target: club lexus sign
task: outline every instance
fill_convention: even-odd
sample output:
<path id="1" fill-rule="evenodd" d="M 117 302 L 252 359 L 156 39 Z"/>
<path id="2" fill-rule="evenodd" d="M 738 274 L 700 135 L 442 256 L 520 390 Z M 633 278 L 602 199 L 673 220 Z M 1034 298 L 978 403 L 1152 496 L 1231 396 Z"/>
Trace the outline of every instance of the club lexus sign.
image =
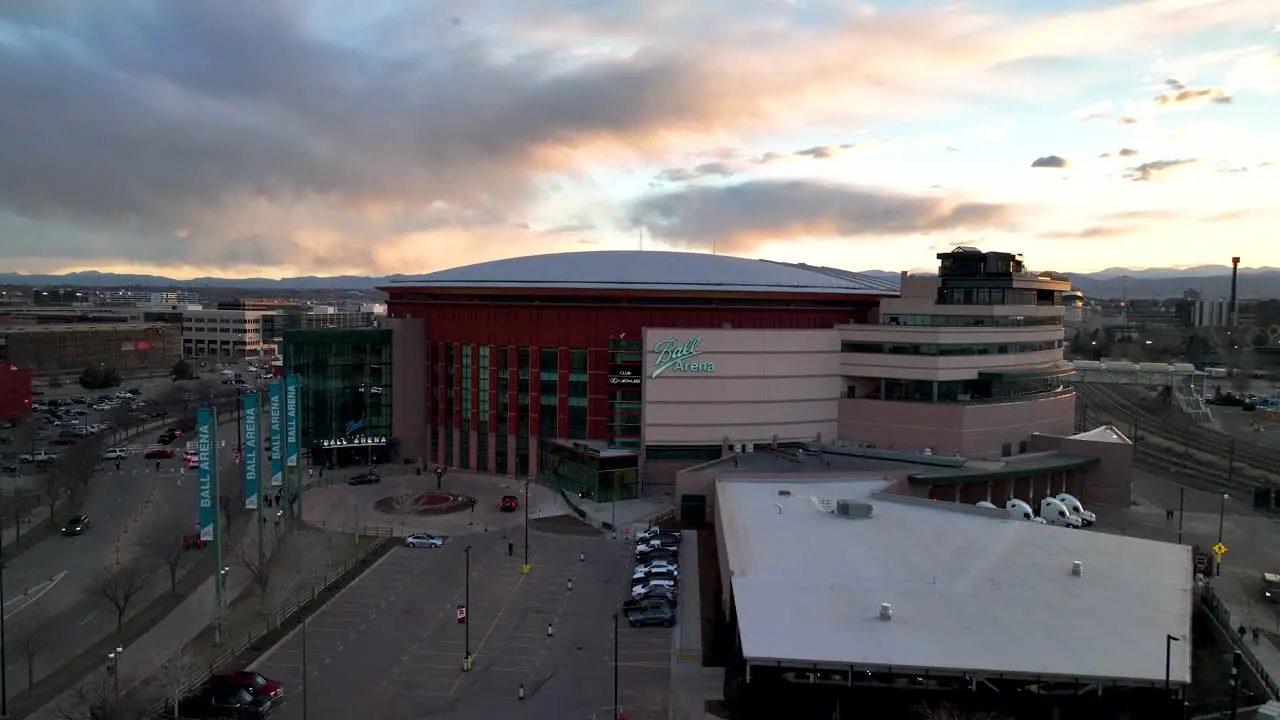
<path id="1" fill-rule="evenodd" d="M 657 356 L 655 360 L 653 370 L 648 377 L 655 379 L 664 373 L 709 374 L 717 372 L 715 363 L 696 359 L 704 353 L 699 349 L 701 337 L 695 336 L 682 341 L 675 338 L 663 339 L 654 344 L 653 351 Z"/>
<path id="2" fill-rule="evenodd" d="M 619 388 L 632 387 L 638 387 L 642 384 L 643 368 L 638 364 L 611 364 L 609 368 L 609 383 L 611 387 Z"/>

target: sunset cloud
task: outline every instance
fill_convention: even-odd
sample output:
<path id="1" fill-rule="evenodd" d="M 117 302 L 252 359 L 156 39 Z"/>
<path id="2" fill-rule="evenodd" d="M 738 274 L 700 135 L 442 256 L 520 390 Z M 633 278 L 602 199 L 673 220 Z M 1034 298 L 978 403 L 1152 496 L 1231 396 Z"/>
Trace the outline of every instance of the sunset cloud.
<path id="1" fill-rule="evenodd" d="M 1098 58 L 1152 58 L 1208 33 L 1239 34 L 1274 22 L 1275 0 L 1108 0 L 1076 10 L 1008 17 L 949 2 L 896 11 L 756 1 L 577 3 L 383 3 L 338 6 L 313 0 L 182 3 L 13 0 L 0 6 L 0 97 L 15 98 L 0 113 L 0 264 L 28 271 L 137 264 L 208 271 L 256 266 L 319 273 L 404 271 L 407 263 L 456 264 L 583 243 L 627 243 L 637 224 L 674 243 L 698 247 L 719 236 L 744 249 L 801 237 L 909 237 L 922 233 L 1022 227 L 1028 202 L 1065 203 L 1036 184 L 1081 185 L 1103 179 L 1087 160 L 1071 164 L 1072 183 L 1059 182 L 1062 173 L 1036 173 L 1031 186 L 1012 179 L 1041 153 L 1032 166 L 1054 168 L 1133 143 L 1149 158 L 1201 158 L 1213 168 L 1212 148 L 1160 146 L 1183 115 L 1248 118 L 1248 98 L 1269 90 L 1269 55 L 1236 52 L 1216 75 L 1196 68 L 1149 69 L 1140 83 L 1132 62 L 1089 69 Z M 1064 127 L 1016 145 L 966 131 L 977 108 L 985 125 L 1019 129 L 1025 111 L 1042 107 L 1091 137 L 1068 146 Z M 1148 181 L 1192 160 L 1155 160 L 1129 169 L 1127 179 Z M 1100 98 L 1093 88 L 1130 72 L 1138 93 Z M 1076 92 L 1069 105 L 1042 92 L 1046 83 Z M 1175 108 L 1228 103 L 1223 112 L 1172 113 Z M 926 194 L 932 185 L 958 189 L 946 197 Z M 1106 199 L 1078 198 L 1083 212 Z M 1046 59 L 1064 63 L 1030 75 Z M 1219 173 L 1223 181 L 1255 173 Z"/>

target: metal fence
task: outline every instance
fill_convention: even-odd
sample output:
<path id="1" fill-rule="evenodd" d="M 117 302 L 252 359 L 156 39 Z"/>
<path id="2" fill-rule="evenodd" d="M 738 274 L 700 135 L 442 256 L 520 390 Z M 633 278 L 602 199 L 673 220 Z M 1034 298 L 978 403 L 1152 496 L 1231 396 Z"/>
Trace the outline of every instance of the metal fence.
<path id="1" fill-rule="evenodd" d="M 1200 601 L 1203 607 L 1220 627 L 1236 649 L 1240 651 L 1243 658 L 1263 684 L 1272 699 L 1280 699 L 1280 686 L 1269 674 L 1254 654 L 1244 639 L 1235 629 L 1230 610 L 1217 595 L 1209 583 L 1203 583 L 1200 588 Z"/>
<path id="2" fill-rule="evenodd" d="M 325 577 L 305 596 L 285 606 L 259 630 L 248 635 L 241 641 L 230 647 L 221 654 L 208 662 L 207 668 L 196 671 L 183 682 L 171 696 L 146 708 L 142 717 L 163 717 L 172 712 L 172 697 L 184 698 L 202 686 L 209 678 L 268 634 L 276 631 L 282 627 L 305 606 L 315 601 L 319 594 L 330 587 L 346 574 L 390 541 L 390 528 L 364 528 L 361 534 L 380 538 L 361 553 Z M 326 529 L 345 532 L 338 527 L 330 525 Z"/>

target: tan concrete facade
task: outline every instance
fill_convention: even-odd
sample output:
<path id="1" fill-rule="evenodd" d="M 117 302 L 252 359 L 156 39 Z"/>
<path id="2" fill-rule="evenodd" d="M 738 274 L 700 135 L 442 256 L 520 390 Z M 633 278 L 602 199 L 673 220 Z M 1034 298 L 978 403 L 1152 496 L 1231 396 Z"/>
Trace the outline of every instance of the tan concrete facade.
<path id="1" fill-rule="evenodd" d="M 646 445 L 746 443 L 753 444 L 835 438 L 841 383 L 838 371 L 839 336 L 832 330 L 702 330 L 651 328 L 645 329 L 643 438 Z"/>

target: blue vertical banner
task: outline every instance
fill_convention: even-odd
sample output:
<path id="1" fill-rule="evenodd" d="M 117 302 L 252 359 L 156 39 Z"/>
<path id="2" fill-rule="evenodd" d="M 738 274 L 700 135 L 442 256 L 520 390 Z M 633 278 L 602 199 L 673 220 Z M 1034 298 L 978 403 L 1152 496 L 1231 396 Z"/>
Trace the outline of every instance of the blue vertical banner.
<path id="1" fill-rule="evenodd" d="M 216 443 L 214 416 L 212 408 L 203 407 L 196 410 L 196 445 L 198 465 L 198 507 L 197 520 L 201 541 L 210 542 L 214 541 L 216 502 L 214 483 L 215 441 Z"/>
<path id="2" fill-rule="evenodd" d="M 244 486 L 244 508 L 249 509 L 258 509 L 260 500 L 260 460 L 259 449 L 261 444 L 259 418 L 260 408 L 258 395 L 255 391 L 242 394 L 241 418 L 243 443 L 241 448 Z"/>
<path id="3" fill-rule="evenodd" d="M 285 441 L 284 446 L 286 467 L 293 468 L 298 467 L 299 451 L 299 377 L 295 374 L 288 374 L 285 378 Z"/>
<path id="4" fill-rule="evenodd" d="M 269 388 L 269 401 L 268 405 L 270 428 L 270 460 L 271 470 L 270 487 L 279 488 L 283 486 L 283 396 L 283 383 L 279 379 L 270 381 Z"/>

